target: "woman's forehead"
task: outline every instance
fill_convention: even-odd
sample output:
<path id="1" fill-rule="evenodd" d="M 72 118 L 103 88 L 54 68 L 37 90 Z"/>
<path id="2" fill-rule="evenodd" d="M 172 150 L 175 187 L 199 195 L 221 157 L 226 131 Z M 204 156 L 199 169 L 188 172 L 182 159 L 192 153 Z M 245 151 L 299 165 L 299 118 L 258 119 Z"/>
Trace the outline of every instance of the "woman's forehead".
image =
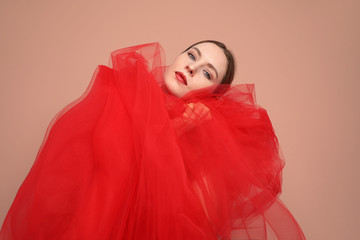
<path id="1" fill-rule="evenodd" d="M 222 48 L 213 43 L 207 42 L 203 43 L 201 43 L 193 46 L 191 49 L 197 52 L 201 57 L 202 58 L 207 61 L 214 66 L 217 70 L 219 74 L 219 78 L 221 78 L 225 75 L 227 63 L 227 59 L 225 54 Z"/>

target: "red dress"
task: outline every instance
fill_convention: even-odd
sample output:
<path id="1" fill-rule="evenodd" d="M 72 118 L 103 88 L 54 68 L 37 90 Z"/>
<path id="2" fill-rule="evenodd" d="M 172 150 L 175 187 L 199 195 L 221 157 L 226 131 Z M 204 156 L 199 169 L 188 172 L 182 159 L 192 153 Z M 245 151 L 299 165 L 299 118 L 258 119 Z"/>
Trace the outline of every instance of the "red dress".
<path id="1" fill-rule="evenodd" d="M 164 53 L 159 43 L 150 43 L 118 50 L 111 53 L 112 67 L 98 65 L 87 90 L 82 97 L 65 107 L 51 122 L 32 168 L 20 188 L 2 226 L 0 239 L 97 239 L 165 240 L 190 239 L 305 239 L 301 229 L 291 214 L 278 198 L 281 192 L 281 174 L 284 164 L 275 133 L 266 111 L 255 103 L 254 84 L 241 84 L 232 86 L 223 94 L 212 94 L 213 87 L 190 92 L 181 98 L 168 94 L 163 81 Z M 190 103 L 200 103 L 205 105 L 210 111 L 211 118 L 189 118 L 184 112 Z M 269 232 L 273 232 L 274 238 L 270 238 Z"/>

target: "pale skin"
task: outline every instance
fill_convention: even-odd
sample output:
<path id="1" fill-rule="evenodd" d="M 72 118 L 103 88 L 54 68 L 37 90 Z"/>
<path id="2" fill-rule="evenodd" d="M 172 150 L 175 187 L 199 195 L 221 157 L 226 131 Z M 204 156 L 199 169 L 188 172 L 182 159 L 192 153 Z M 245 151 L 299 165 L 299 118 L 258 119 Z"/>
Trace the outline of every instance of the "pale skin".
<path id="1" fill-rule="evenodd" d="M 168 90 L 175 96 L 182 97 L 190 91 L 212 86 L 215 84 L 220 84 L 226 73 L 227 61 L 226 57 L 222 49 L 215 44 L 207 42 L 201 43 L 194 46 L 185 52 L 176 57 L 172 64 L 167 67 L 164 76 L 165 83 Z M 190 124 L 199 119 L 210 119 L 211 115 L 209 109 L 203 104 L 199 102 L 189 103 L 186 108 L 183 114 L 185 120 Z M 188 83 L 186 85 L 178 81 L 175 75 L 175 71 L 184 73 Z"/>

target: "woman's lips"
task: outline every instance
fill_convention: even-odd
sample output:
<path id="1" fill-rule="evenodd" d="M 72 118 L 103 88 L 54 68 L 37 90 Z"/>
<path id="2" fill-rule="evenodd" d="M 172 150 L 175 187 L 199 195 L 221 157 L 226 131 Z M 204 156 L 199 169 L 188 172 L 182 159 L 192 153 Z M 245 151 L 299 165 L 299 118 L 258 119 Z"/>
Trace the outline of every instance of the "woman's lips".
<path id="1" fill-rule="evenodd" d="M 187 85 L 187 80 L 184 74 L 181 72 L 176 71 L 175 74 L 175 75 L 177 79 L 177 80 L 186 85 Z"/>

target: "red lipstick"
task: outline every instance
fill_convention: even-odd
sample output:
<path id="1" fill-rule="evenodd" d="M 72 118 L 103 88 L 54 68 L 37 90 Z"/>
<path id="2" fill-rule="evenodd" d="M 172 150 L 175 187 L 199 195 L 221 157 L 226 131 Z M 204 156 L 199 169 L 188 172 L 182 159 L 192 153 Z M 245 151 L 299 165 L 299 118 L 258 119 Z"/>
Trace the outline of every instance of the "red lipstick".
<path id="1" fill-rule="evenodd" d="M 175 75 L 177 79 L 177 80 L 186 85 L 187 85 L 187 81 L 186 76 L 181 72 L 177 71 L 176 70 Z"/>

